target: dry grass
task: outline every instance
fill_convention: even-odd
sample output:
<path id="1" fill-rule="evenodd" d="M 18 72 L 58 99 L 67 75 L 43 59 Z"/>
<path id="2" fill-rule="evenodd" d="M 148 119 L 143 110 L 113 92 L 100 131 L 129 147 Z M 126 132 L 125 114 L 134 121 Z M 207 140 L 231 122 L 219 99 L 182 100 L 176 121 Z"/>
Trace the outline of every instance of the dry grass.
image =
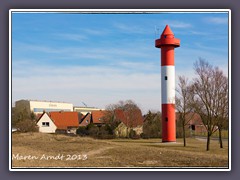
<path id="1" fill-rule="evenodd" d="M 100 140 L 84 137 L 72 137 L 63 135 L 34 133 L 18 134 L 17 133 L 12 135 L 12 153 L 14 158 L 17 154 L 22 155 L 22 157 L 30 155 L 32 157 L 34 156 L 38 158 L 32 160 L 26 159 L 19 160 L 15 157 L 12 161 L 12 167 L 91 167 L 224 167 L 228 168 L 228 142 L 224 140 L 224 148 L 220 150 L 218 141 L 211 141 L 211 150 L 207 152 L 206 150 L 206 143 L 204 140 L 187 138 L 187 147 L 183 147 L 181 138 L 174 144 L 161 143 L 161 139 L 135 140 L 122 139 L 104 140 Z M 50 156 L 62 156 L 62 158 L 49 160 L 40 159 L 43 155 Z M 68 155 L 75 158 L 76 157 L 71 155 L 81 155 L 79 160 L 75 159 L 71 160 L 67 160 Z M 87 155 L 87 159 L 83 160 L 86 157 Z"/>
<path id="2" fill-rule="evenodd" d="M 229 132 L 226 130 L 222 130 L 222 138 L 228 138 L 228 136 Z M 207 137 L 207 132 L 197 132 L 199 133 L 195 132 L 195 135 L 198 136 L 203 136 Z M 219 138 L 219 131 L 217 131 L 213 133 L 212 136 L 212 137 L 217 138 Z"/>

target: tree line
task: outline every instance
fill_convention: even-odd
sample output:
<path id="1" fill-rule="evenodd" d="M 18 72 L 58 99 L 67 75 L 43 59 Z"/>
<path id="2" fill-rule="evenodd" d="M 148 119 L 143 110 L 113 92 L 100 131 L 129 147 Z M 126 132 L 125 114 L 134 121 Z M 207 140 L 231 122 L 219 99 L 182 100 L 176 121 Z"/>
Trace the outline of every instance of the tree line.
<path id="1" fill-rule="evenodd" d="M 196 75 L 197 76 L 190 81 L 184 76 L 179 76 L 179 80 L 177 92 L 178 92 L 176 99 L 176 108 L 179 114 L 179 119 L 181 123 L 183 134 L 184 146 L 186 146 L 185 128 L 188 123 L 192 117 L 188 115 L 193 112 L 198 114 L 201 118 L 203 124 L 206 129 L 207 133 L 207 138 L 206 151 L 210 150 L 210 144 L 211 136 L 218 130 L 219 138 L 220 148 L 223 148 L 222 137 L 222 130 L 228 128 L 228 119 L 229 115 L 228 106 L 229 108 L 228 101 L 228 79 L 226 75 L 224 75 L 223 71 L 218 68 L 220 67 L 210 65 L 207 61 L 200 58 L 194 65 L 194 70 Z"/>

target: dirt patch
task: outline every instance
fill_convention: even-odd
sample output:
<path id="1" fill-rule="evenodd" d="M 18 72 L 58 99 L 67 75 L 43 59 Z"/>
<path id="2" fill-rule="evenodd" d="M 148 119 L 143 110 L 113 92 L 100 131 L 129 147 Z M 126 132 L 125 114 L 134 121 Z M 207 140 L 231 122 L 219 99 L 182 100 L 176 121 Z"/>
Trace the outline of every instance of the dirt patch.
<path id="1" fill-rule="evenodd" d="M 155 160 L 150 161 L 152 160 L 145 160 L 147 161 L 143 161 L 141 164 L 141 162 L 138 164 L 142 165 L 146 165 L 146 166 L 159 164 L 159 162 Z"/>
<path id="2" fill-rule="evenodd" d="M 90 151 L 86 153 L 89 157 L 90 156 L 101 154 L 106 151 L 113 148 L 114 147 L 105 147 L 103 148 L 102 148 L 95 150 Z"/>

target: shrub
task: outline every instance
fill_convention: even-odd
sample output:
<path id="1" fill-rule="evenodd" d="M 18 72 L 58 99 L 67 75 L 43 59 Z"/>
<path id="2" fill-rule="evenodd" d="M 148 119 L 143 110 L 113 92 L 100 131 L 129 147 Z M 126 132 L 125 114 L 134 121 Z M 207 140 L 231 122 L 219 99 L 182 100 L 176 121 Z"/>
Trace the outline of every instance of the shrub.
<path id="1" fill-rule="evenodd" d="M 98 135 L 99 131 L 99 127 L 95 126 L 94 126 L 88 129 L 88 131 L 89 135 L 93 137 L 96 137 Z"/>
<path id="2" fill-rule="evenodd" d="M 16 128 L 21 132 L 38 132 L 38 128 L 36 124 L 33 120 L 27 119 L 26 120 L 22 120 L 20 121 L 16 124 Z"/>
<path id="3" fill-rule="evenodd" d="M 93 123 L 91 123 L 86 126 L 86 130 L 90 130 L 91 128 L 95 127 Z"/>
<path id="4" fill-rule="evenodd" d="M 89 124 L 85 127 L 79 127 L 77 130 L 77 134 L 81 136 L 89 136 L 100 139 L 111 139 L 115 138 L 115 136 L 110 126 L 109 125 L 101 126 L 95 126 L 95 125 L 91 123 L 92 124 Z"/>
<path id="5" fill-rule="evenodd" d="M 161 114 L 159 113 L 152 113 L 150 110 L 146 116 L 145 115 L 145 120 L 143 126 L 143 133 L 141 137 L 144 138 L 161 138 L 162 136 L 162 127 Z"/>
<path id="6" fill-rule="evenodd" d="M 115 135 L 114 134 L 110 134 L 108 130 L 105 126 L 101 126 L 103 127 L 100 127 L 97 135 L 96 138 L 103 139 L 111 139 L 115 138 Z"/>
<path id="7" fill-rule="evenodd" d="M 114 135 L 114 129 L 108 124 L 107 123 L 104 127 L 104 128 L 108 133 L 110 135 Z"/>
<path id="8" fill-rule="evenodd" d="M 76 132 L 78 135 L 83 136 L 88 135 L 89 134 L 87 129 L 85 128 L 87 127 L 81 126 L 83 127 L 79 127 Z"/>
<path id="9" fill-rule="evenodd" d="M 130 129 L 129 136 L 129 138 L 134 138 L 135 135 L 136 137 L 136 132 L 132 129 Z"/>
<path id="10" fill-rule="evenodd" d="M 141 132 L 140 137 L 144 139 L 149 139 L 149 136 L 147 134 L 143 133 L 142 134 Z"/>

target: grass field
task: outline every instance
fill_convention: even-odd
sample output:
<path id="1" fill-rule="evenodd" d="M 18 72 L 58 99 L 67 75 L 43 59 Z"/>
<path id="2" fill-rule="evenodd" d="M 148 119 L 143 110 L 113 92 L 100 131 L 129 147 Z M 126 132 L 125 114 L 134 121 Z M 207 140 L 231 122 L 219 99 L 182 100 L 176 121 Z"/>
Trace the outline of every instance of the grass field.
<path id="1" fill-rule="evenodd" d="M 206 141 L 203 139 L 199 139 L 187 138 L 187 147 L 183 147 L 182 143 L 182 139 L 178 139 L 176 143 L 161 143 L 161 139 L 138 139 L 140 140 L 122 139 L 101 140 L 85 137 L 74 137 L 56 134 L 26 133 L 14 133 L 12 136 L 12 168 L 23 167 L 103 167 L 221 167 L 228 168 L 228 141 L 224 141 L 224 148 L 220 150 L 218 141 L 211 141 L 210 151 L 206 151 Z"/>
<path id="2" fill-rule="evenodd" d="M 207 132 L 197 132 L 199 133 L 194 133 L 194 135 L 199 136 L 203 136 L 207 137 Z M 227 130 L 223 130 L 222 133 L 222 138 L 228 138 L 228 131 Z M 212 137 L 217 138 L 219 137 L 219 132 L 217 131 L 213 133 L 212 136 Z"/>

